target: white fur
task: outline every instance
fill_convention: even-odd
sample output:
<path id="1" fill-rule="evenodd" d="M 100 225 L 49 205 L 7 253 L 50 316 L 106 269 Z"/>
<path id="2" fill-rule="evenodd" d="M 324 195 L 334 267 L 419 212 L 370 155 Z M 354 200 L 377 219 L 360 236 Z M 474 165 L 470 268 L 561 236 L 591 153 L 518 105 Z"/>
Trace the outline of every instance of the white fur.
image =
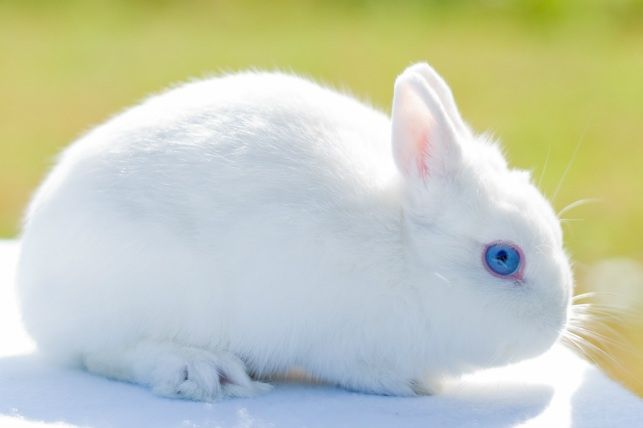
<path id="1" fill-rule="evenodd" d="M 392 124 L 387 116 L 355 100 L 297 77 L 275 73 L 243 73 L 191 83 L 153 97 L 101 125 L 71 145 L 37 193 L 26 216 L 18 275 L 24 320 L 42 352 L 62 362 L 80 364 L 94 372 L 119 379 L 145 384 L 160 394 L 208 401 L 223 396 L 246 396 L 266 390 L 266 385 L 250 380 L 245 372 L 262 379 L 298 366 L 316 378 L 361 391 L 400 395 L 435 392 L 444 379 L 478 368 L 500 365 L 543 352 L 556 340 L 565 323 L 572 281 L 557 219 L 550 206 L 524 174 L 508 168 L 496 145 L 472 133 L 461 119 L 447 85 L 427 64 L 413 65 L 396 82 Z M 497 239 L 519 243 L 526 256 L 525 281 L 519 284 L 489 275 L 481 260 L 484 245 Z M 426 165 L 426 175 L 415 167 Z"/>

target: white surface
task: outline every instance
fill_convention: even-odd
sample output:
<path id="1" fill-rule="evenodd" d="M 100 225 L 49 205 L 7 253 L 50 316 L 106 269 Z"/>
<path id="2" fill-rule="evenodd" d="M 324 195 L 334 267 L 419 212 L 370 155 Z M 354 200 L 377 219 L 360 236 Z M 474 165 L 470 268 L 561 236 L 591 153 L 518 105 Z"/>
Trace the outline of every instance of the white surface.
<path id="1" fill-rule="evenodd" d="M 469 426 L 508 426 L 643 427 L 643 401 L 609 379 L 596 369 L 563 348 L 556 348 L 543 357 L 514 366 L 477 373 L 449 386 L 443 394 L 431 397 L 401 398 L 358 394 L 327 386 L 290 383 L 281 383 L 269 394 L 253 399 L 236 399 L 209 404 L 157 398 L 144 388 L 99 378 L 82 372 L 49 367 L 32 355 L 33 345 L 23 332 L 16 307 L 13 274 L 18 246 L 15 242 L 0 242 L 0 427 L 13 426 L 174 427 L 190 428 L 195 427 L 360 427 Z"/>

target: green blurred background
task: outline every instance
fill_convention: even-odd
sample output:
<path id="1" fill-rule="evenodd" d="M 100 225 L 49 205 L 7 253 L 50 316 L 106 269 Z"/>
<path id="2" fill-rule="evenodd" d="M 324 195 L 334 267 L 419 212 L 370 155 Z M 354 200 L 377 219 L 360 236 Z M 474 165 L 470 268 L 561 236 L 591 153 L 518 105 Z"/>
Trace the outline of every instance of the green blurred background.
<path id="1" fill-rule="evenodd" d="M 20 217 L 29 197 L 53 162 L 56 154 L 79 134 L 146 95 L 182 80 L 251 67 L 291 70 L 346 89 L 388 111 L 394 78 L 404 67 L 418 60 L 428 60 L 450 82 L 464 115 L 477 130 L 490 130 L 503 141 L 509 160 L 516 166 L 532 170 L 558 210 L 580 198 L 596 198 L 600 201 L 565 213 L 566 242 L 574 259 L 579 292 L 600 289 L 594 301 L 612 308 L 590 327 L 607 337 L 585 347 L 587 354 L 620 381 L 643 396 L 643 273 L 643 121 L 643 1 L 639 0 L 420 1 L 390 2 L 373 0 L 264 2 L 260 1 L 0 1 L 0 237 L 11 238 L 19 233 Z M 617 257 L 628 258 L 631 274 L 624 280 L 618 263 L 597 273 L 593 265 Z"/>

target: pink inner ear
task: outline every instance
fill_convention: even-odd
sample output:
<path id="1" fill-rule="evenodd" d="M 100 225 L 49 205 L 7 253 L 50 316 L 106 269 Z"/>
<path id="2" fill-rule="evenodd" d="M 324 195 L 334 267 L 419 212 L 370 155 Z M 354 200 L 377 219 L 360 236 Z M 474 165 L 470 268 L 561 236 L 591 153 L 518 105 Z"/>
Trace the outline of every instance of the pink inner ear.
<path id="1" fill-rule="evenodd" d="M 406 138 L 410 140 L 398 155 L 403 161 L 403 169 L 406 174 L 413 174 L 414 166 L 419 177 L 424 179 L 429 176 L 428 158 L 430 155 L 430 136 L 431 117 L 415 117 L 415 123 L 406 125 L 408 126 Z"/>
<path id="2" fill-rule="evenodd" d="M 423 131 L 419 132 L 416 138 L 416 165 L 418 173 L 421 178 L 426 178 L 428 175 L 428 167 L 429 145 L 429 134 L 428 129 L 425 128 Z"/>
<path id="3" fill-rule="evenodd" d="M 411 82 L 402 80 L 396 82 L 393 113 L 393 139 L 395 159 L 401 172 L 406 175 L 416 175 L 422 179 L 428 178 L 430 171 L 429 158 L 431 154 L 431 148 L 432 130 L 435 126 L 435 120 L 427 105 L 418 92 L 417 88 Z"/>

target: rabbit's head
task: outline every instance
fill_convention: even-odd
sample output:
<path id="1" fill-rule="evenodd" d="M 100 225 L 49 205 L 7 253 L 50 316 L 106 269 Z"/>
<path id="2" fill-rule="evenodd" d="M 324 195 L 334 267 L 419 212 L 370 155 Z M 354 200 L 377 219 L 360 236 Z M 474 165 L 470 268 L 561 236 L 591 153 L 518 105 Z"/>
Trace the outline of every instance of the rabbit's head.
<path id="1" fill-rule="evenodd" d="M 551 206 L 531 181 L 529 173 L 509 168 L 498 146 L 487 137 L 474 135 L 461 118 L 448 86 L 432 68 L 425 64 L 416 64 L 403 72 L 395 82 L 392 118 L 392 142 L 394 159 L 402 179 L 404 223 L 404 238 L 408 245 L 409 269 L 427 308 L 428 328 L 443 333 L 429 335 L 438 341 L 433 348 L 442 350 L 445 358 L 457 358 L 464 366 L 481 367 L 503 364 L 541 353 L 554 343 L 565 326 L 573 282 L 570 264 L 564 250 L 560 223 Z"/>

